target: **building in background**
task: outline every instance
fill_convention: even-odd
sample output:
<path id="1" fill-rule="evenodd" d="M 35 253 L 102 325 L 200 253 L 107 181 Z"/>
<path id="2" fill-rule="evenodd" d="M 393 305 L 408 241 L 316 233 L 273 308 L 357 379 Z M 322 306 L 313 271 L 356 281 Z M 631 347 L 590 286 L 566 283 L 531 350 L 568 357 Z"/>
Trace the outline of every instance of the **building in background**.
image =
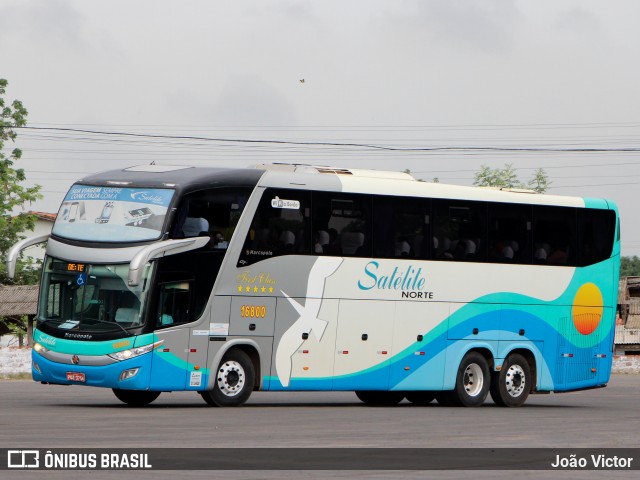
<path id="1" fill-rule="evenodd" d="M 34 211 L 29 211 L 28 213 L 36 216 L 37 218 L 33 232 L 25 232 L 27 237 L 50 234 L 54 223 L 58 214 L 42 212 Z M 44 258 L 45 248 L 46 244 L 41 244 L 30 247 L 24 251 L 25 256 L 32 258 L 34 260 L 43 260 Z"/>
<path id="2" fill-rule="evenodd" d="M 619 283 L 618 313 L 616 325 L 615 346 L 615 354 L 640 354 L 640 277 L 629 277 L 621 277 Z"/>

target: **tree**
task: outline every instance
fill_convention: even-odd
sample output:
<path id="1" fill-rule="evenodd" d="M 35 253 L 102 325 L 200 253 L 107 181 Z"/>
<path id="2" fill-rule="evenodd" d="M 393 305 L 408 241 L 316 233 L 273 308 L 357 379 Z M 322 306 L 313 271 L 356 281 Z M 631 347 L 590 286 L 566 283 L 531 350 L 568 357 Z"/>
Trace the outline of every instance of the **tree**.
<path id="1" fill-rule="evenodd" d="M 538 168 L 534 173 L 534 177 L 528 181 L 527 186 L 538 193 L 543 193 L 547 191 L 550 187 L 551 183 L 546 173 L 543 168 Z"/>
<path id="2" fill-rule="evenodd" d="M 14 168 L 14 164 L 22 158 L 22 151 L 18 148 L 14 148 L 10 154 L 4 153 L 5 142 L 15 143 L 17 137 L 16 128 L 26 125 L 28 111 L 19 100 L 13 100 L 9 106 L 4 98 L 8 82 L 0 77 L 0 233 L 0 283 L 7 283 L 11 282 L 6 276 L 6 269 L 4 259 L 11 246 L 24 237 L 23 232 L 34 229 L 36 219 L 35 215 L 24 213 L 25 205 L 42 197 L 39 184 L 29 188 L 20 184 L 26 180 L 24 169 Z M 15 283 L 37 283 L 38 275 L 31 262 L 18 262 L 16 273 Z"/>
<path id="3" fill-rule="evenodd" d="M 620 274 L 621 277 L 632 276 L 640 276 L 640 257 L 636 256 L 631 257 L 623 256 L 621 257 Z"/>
<path id="4" fill-rule="evenodd" d="M 415 177 L 411 171 L 410 169 L 406 169 L 402 172 L 411 175 Z M 417 178 L 415 179 L 419 182 L 425 182 L 425 180 Z M 436 178 L 434 178 L 434 182 L 432 183 L 437 183 L 440 181 Z"/>
<path id="5" fill-rule="evenodd" d="M 545 171 L 541 168 L 537 169 L 532 179 L 525 183 L 521 182 L 518 178 L 516 171 L 511 164 L 505 164 L 504 168 L 497 168 L 493 169 L 483 164 L 480 170 L 475 174 L 473 184 L 477 186 L 487 186 L 503 188 L 522 188 L 534 190 L 538 193 L 543 193 L 547 191 L 551 184 Z"/>

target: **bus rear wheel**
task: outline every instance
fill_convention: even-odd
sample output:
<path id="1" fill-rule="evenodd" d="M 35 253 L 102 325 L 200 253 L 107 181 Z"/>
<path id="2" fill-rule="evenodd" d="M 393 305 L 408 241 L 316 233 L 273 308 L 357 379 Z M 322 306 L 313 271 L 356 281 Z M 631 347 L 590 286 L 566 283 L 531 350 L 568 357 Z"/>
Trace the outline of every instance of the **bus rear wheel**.
<path id="1" fill-rule="evenodd" d="M 402 392 L 382 391 L 356 391 L 356 396 L 363 402 L 368 405 L 377 406 L 392 406 L 398 404 L 404 399 L 404 395 Z"/>
<path id="2" fill-rule="evenodd" d="M 458 369 L 455 388 L 452 393 L 452 398 L 455 404 L 466 407 L 476 407 L 483 404 L 489 392 L 490 376 L 490 372 L 488 363 L 484 356 L 477 352 L 473 351 L 466 354 L 461 363 Z"/>
<path id="3" fill-rule="evenodd" d="M 418 405 L 427 405 L 431 403 L 436 397 L 436 392 L 428 391 L 413 391 L 406 394 L 406 399 L 412 403 Z"/>
<path id="4" fill-rule="evenodd" d="M 123 390 L 125 389 L 113 389 L 113 392 L 118 399 L 127 405 L 139 407 L 148 405 L 158 398 L 161 392 L 151 391 Z"/>
<path id="5" fill-rule="evenodd" d="M 519 407 L 524 404 L 529 394 L 531 387 L 531 382 L 530 367 L 528 362 L 521 354 L 512 354 L 506 358 L 499 372 L 494 372 L 490 391 L 492 399 L 496 405 L 506 407 Z"/>
<path id="6" fill-rule="evenodd" d="M 251 360 L 247 354 L 240 350 L 233 349 L 226 353 L 219 365 L 216 372 L 211 374 L 215 376 L 213 389 L 209 391 L 204 391 L 200 394 L 209 406 L 226 407 L 232 407 L 239 406 L 246 402 L 250 396 L 253 390 L 255 378 L 254 368 Z"/>

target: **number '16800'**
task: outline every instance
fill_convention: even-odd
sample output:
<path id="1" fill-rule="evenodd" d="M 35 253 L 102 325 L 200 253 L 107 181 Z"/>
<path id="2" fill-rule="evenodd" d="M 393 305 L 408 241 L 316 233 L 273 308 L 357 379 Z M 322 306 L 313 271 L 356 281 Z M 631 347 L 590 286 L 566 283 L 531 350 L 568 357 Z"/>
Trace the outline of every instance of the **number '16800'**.
<path id="1" fill-rule="evenodd" d="M 240 307 L 241 313 L 241 317 L 258 318 L 264 318 L 266 315 L 266 306 L 244 305 Z"/>

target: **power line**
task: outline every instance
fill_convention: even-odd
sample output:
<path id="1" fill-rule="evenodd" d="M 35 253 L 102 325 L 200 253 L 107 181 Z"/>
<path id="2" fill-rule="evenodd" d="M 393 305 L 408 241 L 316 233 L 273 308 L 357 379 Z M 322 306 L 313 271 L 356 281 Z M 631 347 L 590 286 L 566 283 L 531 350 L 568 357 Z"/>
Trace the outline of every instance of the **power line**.
<path id="1" fill-rule="evenodd" d="M 435 152 L 458 151 L 487 152 L 548 152 L 561 153 L 565 152 L 584 153 L 640 152 L 640 147 L 601 148 L 597 147 L 568 148 L 550 147 L 526 147 L 472 146 L 445 146 L 423 147 L 397 147 L 363 143 L 341 142 L 303 141 L 266 139 L 229 138 L 182 135 L 149 134 L 126 132 L 114 132 L 71 128 L 51 127 L 37 127 L 25 126 L 16 128 L 31 130 L 40 130 L 78 133 L 114 137 L 119 136 L 123 137 L 155 139 L 201 141 L 227 143 L 283 145 L 332 147 L 349 147 L 399 152 Z"/>

